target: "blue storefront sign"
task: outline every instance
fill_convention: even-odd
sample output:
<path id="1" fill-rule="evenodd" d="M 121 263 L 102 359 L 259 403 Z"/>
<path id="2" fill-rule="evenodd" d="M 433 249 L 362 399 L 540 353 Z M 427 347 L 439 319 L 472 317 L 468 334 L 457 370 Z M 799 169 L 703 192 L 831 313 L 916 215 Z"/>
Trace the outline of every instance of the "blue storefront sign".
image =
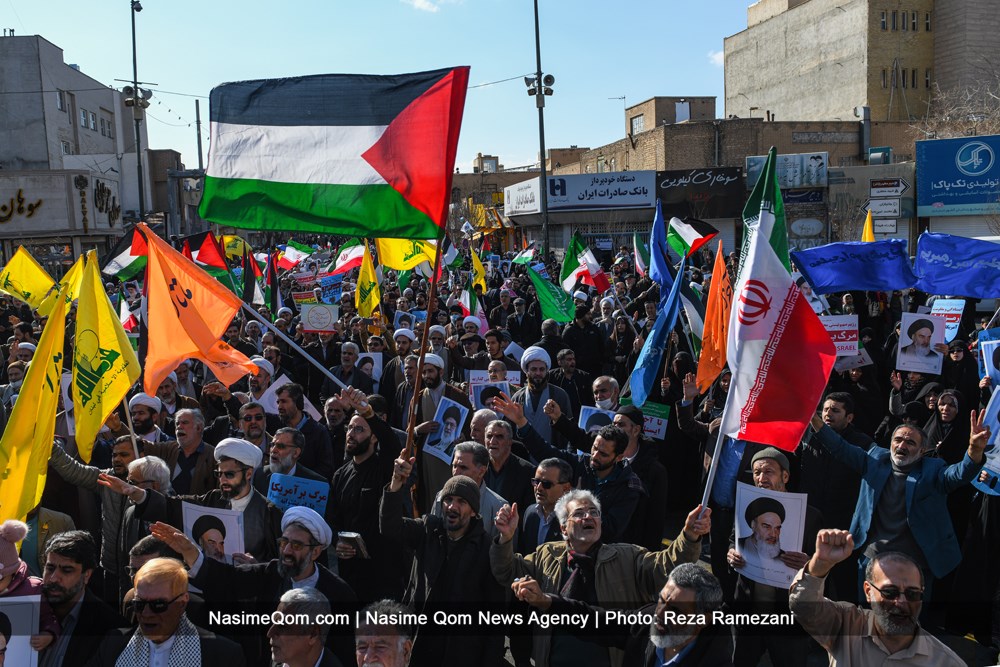
<path id="1" fill-rule="evenodd" d="M 916 141 L 917 173 L 917 214 L 922 217 L 941 216 L 1000 214 L 1000 135 Z"/>

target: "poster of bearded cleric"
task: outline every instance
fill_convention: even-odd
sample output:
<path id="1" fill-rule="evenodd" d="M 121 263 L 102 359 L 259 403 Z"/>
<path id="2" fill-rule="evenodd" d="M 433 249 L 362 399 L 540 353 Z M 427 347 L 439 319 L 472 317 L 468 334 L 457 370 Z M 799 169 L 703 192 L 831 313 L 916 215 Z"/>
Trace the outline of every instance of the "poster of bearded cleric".
<path id="1" fill-rule="evenodd" d="M 735 532 L 736 536 L 736 550 L 742 557 L 745 563 L 738 571 L 743 576 L 756 582 L 785 589 L 789 587 L 797 571 L 784 563 L 781 555 L 787 552 L 802 552 L 807 498 L 807 494 L 785 493 L 737 483 Z"/>
<path id="2" fill-rule="evenodd" d="M 912 313 L 902 313 L 896 365 L 898 370 L 919 372 L 934 375 L 941 375 L 944 354 L 934 349 L 935 345 L 944 343 L 946 322 L 945 317 Z"/>
<path id="3" fill-rule="evenodd" d="M 469 411 L 467 408 L 448 398 L 442 398 L 435 413 L 433 421 L 439 425 L 437 429 L 429 435 L 424 447 L 423 451 L 451 464 L 453 456 L 454 445 L 460 441 L 462 429 Z"/>

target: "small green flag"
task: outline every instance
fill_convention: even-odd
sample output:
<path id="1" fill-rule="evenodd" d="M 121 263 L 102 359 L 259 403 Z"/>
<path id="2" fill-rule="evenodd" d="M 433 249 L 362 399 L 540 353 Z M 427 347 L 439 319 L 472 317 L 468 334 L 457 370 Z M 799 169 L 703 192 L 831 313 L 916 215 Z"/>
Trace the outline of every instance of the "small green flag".
<path id="1" fill-rule="evenodd" d="M 575 303 L 572 297 L 560 288 L 543 278 L 530 267 L 526 267 L 529 276 L 535 288 L 544 319 L 552 319 L 558 322 L 570 322 L 574 319 L 575 311 Z"/>
<path id="2" fill-rule="evenodd" d="M 740 261 L 741 270 L 754 233 L 764 233 L 776 255 L 788 271 L 791 272 L 788 250 L 788 240 L 784 208 L 777 173 L 776 163 L 777 155 L 776 149 L 772 145 L 764 167 L 743 210 L 744 232 Z"/>

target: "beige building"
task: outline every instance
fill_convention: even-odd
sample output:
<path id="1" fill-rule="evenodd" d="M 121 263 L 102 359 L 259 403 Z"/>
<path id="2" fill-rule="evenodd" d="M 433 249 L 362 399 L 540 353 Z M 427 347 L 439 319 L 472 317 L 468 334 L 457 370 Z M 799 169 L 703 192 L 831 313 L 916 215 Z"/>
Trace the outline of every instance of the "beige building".
<path id="1" fill-rule="evenodd" d="M 725 109 L 728 116 L 746 117 L 757 114 L 779 120 L 852 120 L 857 107 L 869 106 L 872 119 L 908 121 L 925 116 L 935 84 L 945 90 L 970 83 L 987 71 L 989 61 L 1000 49 L 1000 15 L 993 0 L 760 0 L 748 8 L 748 29 L 725 39 Z"/>

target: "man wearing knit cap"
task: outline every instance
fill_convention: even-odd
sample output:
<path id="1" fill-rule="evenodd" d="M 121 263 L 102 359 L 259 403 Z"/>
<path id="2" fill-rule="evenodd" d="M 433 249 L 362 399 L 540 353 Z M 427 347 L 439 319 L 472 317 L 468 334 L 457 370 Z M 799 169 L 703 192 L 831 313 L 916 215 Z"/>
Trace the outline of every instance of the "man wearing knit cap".
<path id="1" fill-rule="evenodd" d="M 151 442 L 164 442 L 172 439 L 160 429 L 158 423 L 163 404 L 158 397 L 139 392 L 130 399 L 128 404 L 134 426 L 136 437 Z"/>
<path id="2" fill-rule="evenodd" d="M 344 580 L 316 561 L 333 542 L 334 535 L 327 523 L 316 511 L 305 507 L 291 507 L 281 517 L 278 550 L 274 558 L 264 562 L 230 565 L 210 559 L 181 531 L 168 524 L 156 523 L 151 527 L 151 533 L 179 553 L 190 569 L 191 583 L 202 590 L 209 607 L 217 602 L 265 605 L 273 605 L 268 610 L 275 608 L 282 593 L 292 588 L 314 588 L 328 598 L 334 612 L 352 612 L 356 606 L 356 596 Z M 349 657 L 352 653 L 352 642 L 349 631 L 331 633 L 326 646 L 334 651 L 344 664 L 353 664 Z"/>
<path id="3" fill-rule="evenodd" d="M 807 651 L 807 636 L 799 624 L 791 626 L 778 626 L 772 629 L 760 626 L 751 627 L 736 625 L 733 629 L 736 649 L 734 662 L 741 667 L 757 666 L 766 651 L 770 656 L 771 664 L 780 667 L 801 664 L 801 658 Z M 787 588 L 769 586 L 739 575 L 736 581 L 734 604 L 739 612 L 766 614 L 789 613 Z M 785 453 L 773 447 L 767 447 L 754 454 L 751 460 L 751 469 L 754 485 L 758 488 L 785 493 L 789 477 L 789 461 Z M 822 517 L 811 505 L 806 511 L 804 538 L 804 551 L 781 550 L 779 559 L 785 566 L 797 570 L 806 563 L 814 548 L 816 536 L 822 524 Z M 736 549 L 736 535 L 734 526 L 729 539 L 730 546 L 727 559 L 730 566 L 738 573 L 745 567 L 747 560 Z M 749 505 L 746 514 L 759 514 L 755 504 L 763 500 L 778 502 L 768 498 L 760 498 Z M 764 510 L 771 509 L 785 511 L 780 505 L 756 506 Z M 759 522 L 766 522 L 769 518 L 763 515 L 756 517 Z"/>
<path id="4" fill-rule="evenodd" d="M 470 604 L 480 608 L 500 608 L 505 598 L 504 591 L 490 574 L 489 563 L 490 538 L 479 515 L 480 487 L 473 479 L 460 475 L 450 478 L 442 488 L 442 516 L 428 515 L 419 519 L 404 518 L 402 489 L 410 475 L 414 459 L 396 458 L 391 482 L 383 491 L 380 509 L 380 529 L 383 534 L 401 537 L 404 546 L 415 552 L 410 580 L 402 601 L 416 612 L 431 615 L 443 606 Z M 451 633 L 426 633 L 418 629 L 413 648 L 413 664 L 442 664 L 473 667 L 499 664 L 504 650 L 502 632 L 497 627 L 482 630 L 489 636 L 472 636 L 472 629 L 464 629 Z"/>
<path id="5" fill-rule="evenodd" d="M 569 397 L 564 390 L 548 382 L 548 372 L 551 367 L 551 358 L 546 350 L 537 346 L 532 346 L 526 349 L 521 359 L 521 367 L 524 374 L 525 386 L 511 396 L 514 402 L 524 407 L 524 414 L 528 421 L 542 439 L 558 448 L 563 447 L 566 439 L 553 429 L 551 419 L 544 412 L 544 407 L 549 400 L 555 401 L 567 418 L 573 419 L 573 415 Z"/>
<path id="6" fill-rule="evenodd" d="M 214 449 L 214 457 L 217 463 L 215 474 L 219 481 L 219 488 L 202 495 L 191 495 L 167 497 L 155 490 L 144 490 L 113 477 L 101 475 L 101 484 L 127 497 L 137 505 L 136 513 L 146 521 L 165 521 L 175 526 L 183 525 L 183 502 L 207 507 L 233 509 L 243 513 L 245 551 L 259 561 L 269 560 L 276 555 L 275 539 L 279 534 L 281 512 L 253 487 L 251 481 L 255 470 L 260 467 L 263 454 L 258 446 L 238 438 L 225 438 Z M 234 553 L 234 561 L 239 561 L 243 555 Z"/>

